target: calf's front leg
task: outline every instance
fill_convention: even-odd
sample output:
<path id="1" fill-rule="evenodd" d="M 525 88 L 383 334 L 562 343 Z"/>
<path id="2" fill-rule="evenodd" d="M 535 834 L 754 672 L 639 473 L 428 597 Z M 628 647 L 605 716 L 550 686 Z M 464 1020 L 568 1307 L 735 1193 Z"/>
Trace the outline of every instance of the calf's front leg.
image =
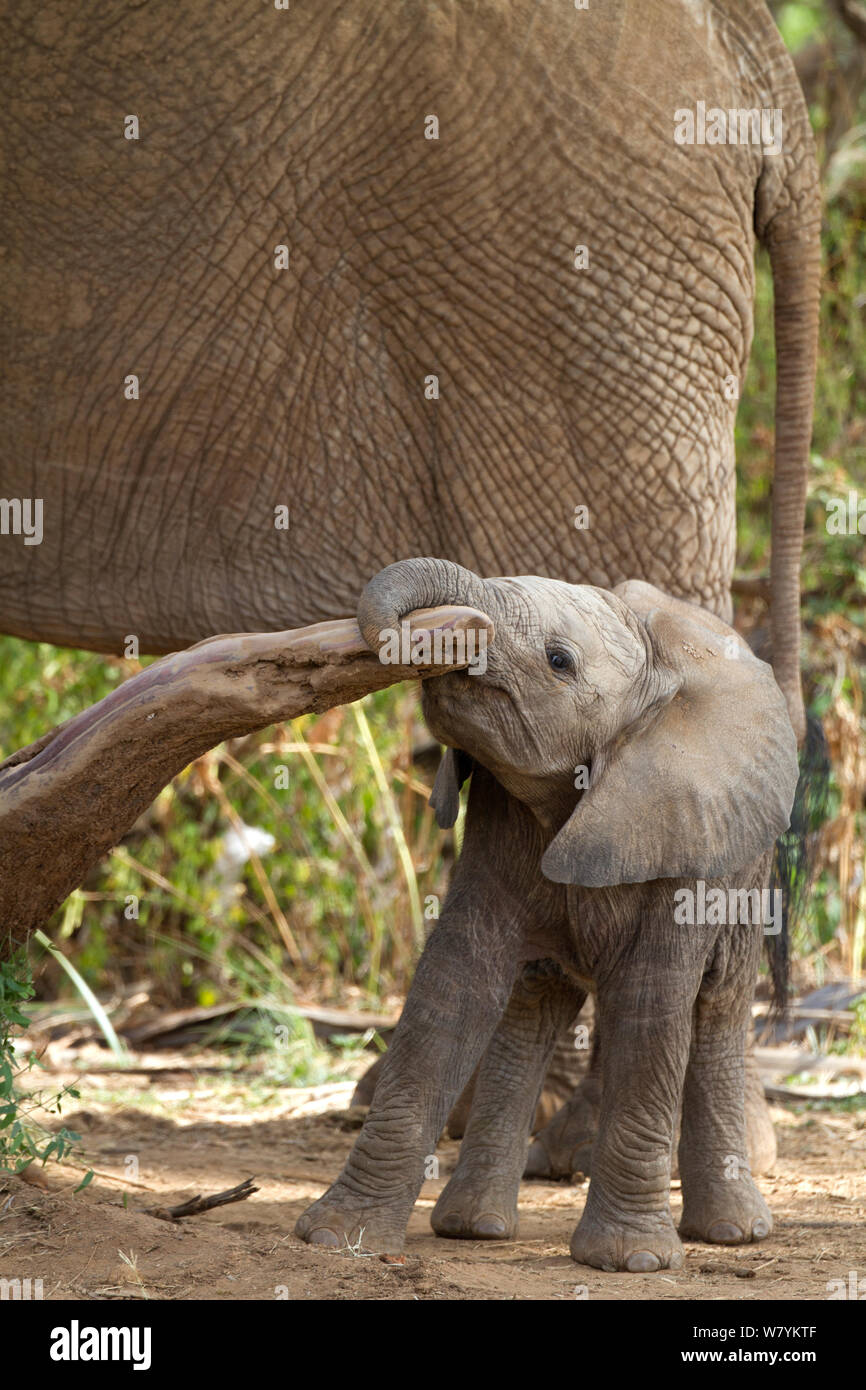
<path id="1" fill-rule="evenodd" d="M 526 909 L 518 877 L 524 859 L 514 853 L 514 834 L 521 840 L 528 813 L 501 790 L 480 768 L 473 777 L 462 852 L 441 918 L 425 947 L 391 1045 L 384 1058 L 371 1107 L 341 1175 L 330 1189 L 299 1218 L 295 1233 L 310 1243 L 340 1247 L 360 1241 L 364 1249 L 396 1254 L 402 1250 L 407 1222 L 424 1178 L 425 1161 L 433 1154 L 452 1104 L 467 1082 L 505 1010 L 518 969 Z"/>
<path id="2" fill-rule="evenodd" d="M 310 1243 L 344 1247 L 360 1240 L 364 1249 L 396 1254 L 402 1250 L 407 1222 L 424 1178 L 425 1160 L 432 1155 L 453 1102 L 471 1074 L 506 1005 L 517 963 L 506 942 L 476 935 L 478 918 L 448 904 L 422 955 L 399 1023 L 383 1062 L 372 1105 L 342 1173 L 330 1190 L 301 1216 L 295 1233 Z M 479 951 L 487 943 L 483 960 Z"/>

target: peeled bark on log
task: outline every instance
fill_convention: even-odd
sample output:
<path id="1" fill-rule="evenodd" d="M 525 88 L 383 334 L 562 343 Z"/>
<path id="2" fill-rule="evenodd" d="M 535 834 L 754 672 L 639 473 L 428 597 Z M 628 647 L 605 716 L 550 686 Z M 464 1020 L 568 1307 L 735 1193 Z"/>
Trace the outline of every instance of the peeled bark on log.
<path id="1" fill-rule="evenodd" d="M 6 957 L 35 930 L 79 883 L 92 865 L 121 838 L 158 793 L 182 769 L 218 743 L 309 712 L 321 712 L 397 682 L 467 665 L 468 661 L 452 660 L 433 665 L 383 665 L 365 642 L 353 618 L 275 633 L 249 633 L 215 637 L 152 664 L 96 704 L 0 764 L 0 958 Z M 477 610 L 451 604 L 408 615 L 410 637 L 426 631 L 482 631 L 492 638 L 491 620 Z"/>

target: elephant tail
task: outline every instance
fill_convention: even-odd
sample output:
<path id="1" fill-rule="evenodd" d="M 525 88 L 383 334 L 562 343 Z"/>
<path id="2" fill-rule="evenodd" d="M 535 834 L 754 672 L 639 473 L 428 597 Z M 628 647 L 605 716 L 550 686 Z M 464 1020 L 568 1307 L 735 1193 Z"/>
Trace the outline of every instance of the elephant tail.
<path id="1" fill-rule="evenodd" d="M 790 943 L 803 919 L 817 867 L 819 831 L 827 817 L 831 767 L 823 729 L 819 719 L 811 712 L 807 718 L 806 738 L 800 752 L 800 772 L 789 829 L 776 841 L 772 869 L 771 888 L 781 892 L 781 929 L 777 934 L 764 936 L 772 985 L 772 1013 L 778 1017 L 783 1015 L 787 1004 Z"/>
<path id="2" fill-rule="evenodd" d="M 778 87 L 774 99 L 785 115 L 784 147 L 778 153 L 765 155 L 755 197 L 755 225 L 758 236 L 769 252 L 774 288 L 774 330 L 776 355 L 775 450 L 772 501 L 770 589 L 773 668 L 786 698 L 799 744 L 806 734 L 800 680 L 800 580 L 816 371 L 821 265 L 821 200 L 819 174 L 807 108 L 787 52 L 781 51 L 776 69 Z"/>

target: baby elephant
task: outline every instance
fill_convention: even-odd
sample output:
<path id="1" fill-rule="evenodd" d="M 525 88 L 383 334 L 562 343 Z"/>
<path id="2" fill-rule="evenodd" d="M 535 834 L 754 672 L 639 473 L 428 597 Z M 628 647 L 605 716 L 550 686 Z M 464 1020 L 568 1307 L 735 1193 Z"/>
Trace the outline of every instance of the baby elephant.
<path id="1" fill-rule="evenodd" d="M 384 569 L 365 589 L 357 616 L 367 642 L 384 650 L 406 614 L 419 608 L 456 602 L 483 610 L 496 627 L 484 664 L 424 680 L 423 707 L 432 734 L 448 746 L 432 797 L 441 824 L 455 821 L 461 783 L 472 774 L 463 849 L 442 914 L 423 954 L 363 1127 L 339 1180 L 301 1217 L 296 1230 L 306 1241 L 342 1246 L 360 1235 L 365 1248 L 396 1253 L 448 1112 L 479 1060 L 483 1059 L 457 1168 L 433 1211 L 433 1227 L 442 1236 L 503 1239 L 516 1233 L 518 1192 L 533 1111 L 555 1039 L 592 990 L 604 1039 L 601 1111 L 587 1202 L 570 1244 L 575 1260 L 606 1270 L 650 1271 L 681 1266 L 684 1252 L 669 1209 L 672 1135 L 682 1105 L 678 1159 L 684 1199 L 680 1235 L 727 1244 L 762 1239 L 772 1228 L 770 1212 L 749 1174 L 744 1127 L 744 1039 L 763 930 L 775 930 L 775 906 L 767 890 L 772 845 L 788 825 L 799 770 L 794 735 L 773 673 L 721 620 L 641 582 L 625 582 L 612 591 L 536 577 L 483 579 L 449 562 L 414 558 Z"/>

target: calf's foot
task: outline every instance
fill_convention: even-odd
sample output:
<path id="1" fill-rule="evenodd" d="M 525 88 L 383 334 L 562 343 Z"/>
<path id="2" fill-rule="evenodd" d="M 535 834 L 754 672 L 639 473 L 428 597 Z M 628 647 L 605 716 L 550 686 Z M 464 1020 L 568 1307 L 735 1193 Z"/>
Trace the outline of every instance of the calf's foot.
<path id="1" fill-rule="evenodd" d="M 683 1214 L 679 1229 L 681 1236 L 687 1239 L 726 1245 L 743 1244 L 764 1239 L 772 1232 L 773 1222 L 769 1208 L 747 1171 L 741 1169 L 739 1176 L 728 1178 L 721 1176 L 688 1181 L 684 1179 L 684 1201 Z"/>
<path id="2" fill-rule="evenodd" d="M 682 1266 L 684 1257 L 683 1248 L 669 1212 L 634 1214 L 626 1218 L 605 1215 L 594 1203 L 591 1192 L 583 1215 L 571 1239 L 571 1255 L 575 1261 L 609 1272 L 651 1273 L 663 1269 L 679 1270 Z"/>
<path id="3" fill-rule="evenodd" d="M 338 1180 L 328 1191 L 302 1214 L 295 1225 L 295 1234 L 308 1243 L 339 1249 L 353 1248 L 372 1253 L 397 1254 L 402 1252 L 409 1212 L 404 1201 L 386 1204 L 380 1199 L 365 1198 Z"/>
<path id="4" fill-rule="evenodd" d="M 482 1180 L 476 1176 L 462 1175 L 458 1172 L 449 1182 L 438 1200 L 431 1216 L 431 1225 L 436 1235 L 454 1239 L 509 1239 L 516 1236 L 518 1227 L 517 1199 L 513 1183 L 490 1178 Z"/>

